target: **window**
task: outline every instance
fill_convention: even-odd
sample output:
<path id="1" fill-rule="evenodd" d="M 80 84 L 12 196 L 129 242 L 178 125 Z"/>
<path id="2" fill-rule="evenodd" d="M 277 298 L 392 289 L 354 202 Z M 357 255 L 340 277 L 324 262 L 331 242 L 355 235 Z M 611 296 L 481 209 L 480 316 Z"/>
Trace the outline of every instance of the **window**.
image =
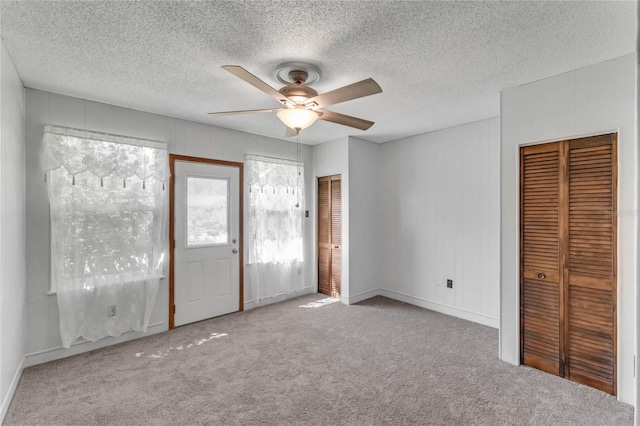
<path id="1" fill-rule="evenodd" d="M 57 292 L 63 346 L 68 347 L 80 336 L 93 341 L 109 335 L 116 336 L 126 331 L 146 329 L 162 272 L 166 245 L 166 199 L 165 182 L 168 176 L 168 162 L 164 144 L 136 139 L 50 126 L 45 127 L 42 158 L 47 181 L 50 205 L 51 235 L 51 289 Z"/>
<path id="2" fill-rule="evenodd" d="M 204 246 L 229 243 L 229 183 L 228 179 L 188 176 L 187 181 L 187 247 L 200 247 Z"/>
<path id="3" fill-rule="evenodd" d="M 303 274 L 304 256 L 303 252 L 304 218 L 304 165 L 298 162 L 257 156 L 248 156 L 246 163 L 246 180 L 249 187 L 248 218 L 248 249 L 249 277 L 257 287 L 259 299 L 302 290 L 304 286 Z"/>

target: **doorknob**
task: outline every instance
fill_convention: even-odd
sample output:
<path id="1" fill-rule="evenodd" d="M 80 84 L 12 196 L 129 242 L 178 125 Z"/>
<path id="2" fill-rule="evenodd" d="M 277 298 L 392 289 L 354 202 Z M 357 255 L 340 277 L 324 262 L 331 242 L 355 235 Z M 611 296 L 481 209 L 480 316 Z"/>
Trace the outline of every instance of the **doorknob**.
<path id="1" fill-rule="evenodd" d="M 540 279 L 544 279 L 545 277 L 546 276 L 542 273 L 538 273 L 537 278 Z"/>
<path id="2" fill-rule="evenodd" d="M 237 239 L 233 239 L 232 242 L 233 244 L 237 243 Z"/>
<path id="3" fill-rule="evenodd" d="M 235 254 L 239 253 L 238 252 L 238 249 L 235 248 L 231 251 Z"/>

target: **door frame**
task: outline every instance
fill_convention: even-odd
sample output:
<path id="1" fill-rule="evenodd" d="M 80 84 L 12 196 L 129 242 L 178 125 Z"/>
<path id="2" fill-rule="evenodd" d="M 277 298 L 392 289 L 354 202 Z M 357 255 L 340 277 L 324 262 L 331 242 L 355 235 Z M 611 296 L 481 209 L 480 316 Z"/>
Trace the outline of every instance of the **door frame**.
<path id="1" fill-rule="evenodd" d="M 168 308 L 169 316 L 169 330 L 175 329 L 174 319 L 175 307 L 174 290 L 175 286 L 174 265 L 174 254 L 175 244 L 174 223 L 175 215 L 174 211 L 175 205 L 175 162 L 179 161 L 199 163 L 204 163 L 213 165 L 237 167 L 239 172 L 239 245 L 239 306 L 238 311 L 244 311 L 244 250 L 243 221 L 244 217 L 243 200 L 243 179 L 244 175 L 243 170 L 244 164 L 240 162 L 236 162 L 175 154 L 169 154 L 170 177 L 169 190 L 169 290 L 169 304 Z"/>
<path id="2" fill-rule="evenodd" d="M 612 278 L 613 330 L 613 346 L 612 350 L 613 368 L 613 396 L 618 396 L 618 331 L 618 318 L 619 314 L 618 303 L 618 272 L 619 268 L 618 257 L 619 225 L 618 221 L 619 181 L 618 171 L 619 167 L 618 150 L 618 139 L 619 131 L 610 131 L 576 137 L 572 137 L 529 144 L 519 145 L 519 174 L 519 202 L 518 227 L 519 245 L 518 249 L 519 257 L 519 284 L 518 288 L 519 312 L 518 318 L 519 324 L 519 363 L 524 365 L 524 288 L 524 257 L 523 253 L 524 231 L 523 223 L 524 215 L 524 178 L 523 149 L 527 147 L 537 147 L 555 143 L 561 143 L 560 177 L 563 181 L 568 182 L 568 157 L 569 145 L 571 141 L 588 139 L 594 137 L 611 135 L 612 141 L 612 206 L 614 210 L 612 217 L 612 259 L 613 263 Z M 561 285 L 560 290 L 563 300 L 560 306 L 560 326 L 562 334 L 568 337 L 568 321 L 564 321 L 564 315 L 568 310 L 568 270 L 563 262 L 560 277 Z M 564 342 L 560 342 L 560 377 L 568 379 L 566 375 L 566 355 L 568 351 L 568 341 L 565 337 Z M 568 252 L 568 240 L 564 241 L 562 237 L 559 242 L 561 251 L 565 257 Z M 568 229 L 568 223 L 560 223 L 560 228 Z M 561 198 L 569 196 L 560 188 Z"/>
<path id="3" fill-rule="evenodd" d="M 318 219 L 316 226 L 316 238 L 315 249 L 316 253 L 315 257 L 316 269 L 316 292 L 320 294 L 320 263 L 319 259 L 320 253 L 320 232 L 319 211 L 320 205 L 319 200 L 320 192 L 319 194 L 320 180 L 323 179 L 328 179 L 330 183 L 336 180 L 340 180 L 342 189 L 342 173 L 334 173 L 329 175 L 317 176 L 316 179 L 316 210 L 315 214 Z M 342 299 L 343 280 L 342 265 L 343 243 L 340 246 L 340 252 L 341 270 L 340 279 L 341 283 L 340 288 L 339 299 Z M 341 224 L 343 223 L 343 215 L 344 209 L 341 210 Z M 328 297 L 334 297 L 330 288 Z M 341 225 L 340 234 L 344 237 L 342 227 Z M 331 223 L 331 208 L 329 214 L 330 214 L 329 223 Z M 330 197 L 330 205 L 332 204 Z M 330 259 L 330 265 L 331 263 L 331 257 Z M 341 204 L 342 206 L 342 199 Z"/>

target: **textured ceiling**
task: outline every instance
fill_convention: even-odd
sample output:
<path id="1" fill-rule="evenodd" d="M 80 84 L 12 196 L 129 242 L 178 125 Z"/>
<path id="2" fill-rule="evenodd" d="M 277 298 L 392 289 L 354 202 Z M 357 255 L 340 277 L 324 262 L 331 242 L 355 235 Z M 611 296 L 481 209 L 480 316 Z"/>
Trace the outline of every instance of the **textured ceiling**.
<path id="1" fill-rule="evenodd" d="M 528 2 L 298 1 L 212 1 L 208 2 L 128 1 L 55 2 L 1 1 L 1 34 L 25 86 L 273 137 L 283 137 L 284 127 L 274 115 L 211 117 L 206 112 L 278 107 L 273 99 L 219 68 L 226 64 L 239 64 L 277 88 L 281 87 L 273 75 L 278 64 L 299 59 L 319 66 L 324 77 L 313 87 L 321 93 L 371 76 L 381 85 L 384 93 L 326 108 L 377 122 L 366 132 L 320 121 L 301 133 L 300 142 L 314 144 L 350 135 L 374 142 L 383 142 L 454 125 L 499 115 L 499 90 L 519 85 L 635 51 L 636 23 L 636 2 Z"/>

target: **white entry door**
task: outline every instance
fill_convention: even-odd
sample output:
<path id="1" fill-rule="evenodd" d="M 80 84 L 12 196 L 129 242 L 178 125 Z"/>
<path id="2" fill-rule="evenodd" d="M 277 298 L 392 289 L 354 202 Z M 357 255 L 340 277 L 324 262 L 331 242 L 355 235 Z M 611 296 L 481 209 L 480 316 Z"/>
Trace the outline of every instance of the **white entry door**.
<path id="1" fill-rule="evenodd" d="M 239 228 L 240 213 L 239 167 L 187 161 L 176 161 L 174 169 L 175 178 L 174 227 L 175 244 L 174 253 L 174 325 L 178 326 L 229 313 L 239 310 L 240 277 Z"/>

